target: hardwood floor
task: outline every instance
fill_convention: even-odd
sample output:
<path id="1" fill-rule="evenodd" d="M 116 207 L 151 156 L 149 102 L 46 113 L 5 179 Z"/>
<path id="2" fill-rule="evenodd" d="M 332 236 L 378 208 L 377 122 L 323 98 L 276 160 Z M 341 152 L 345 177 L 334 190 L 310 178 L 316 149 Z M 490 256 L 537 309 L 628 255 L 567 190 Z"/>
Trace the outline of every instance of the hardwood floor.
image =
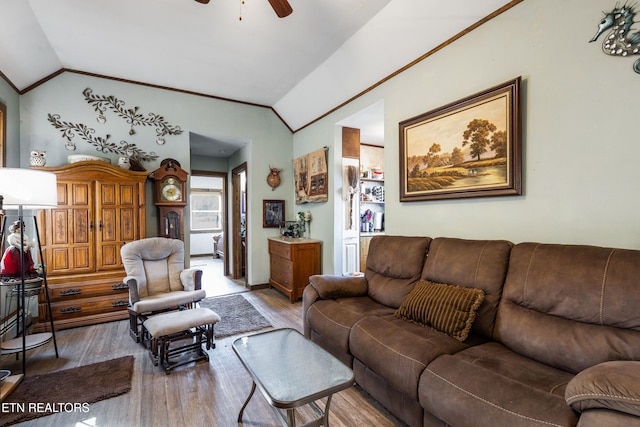
<path id="1" fill-rule="evenodd" d="M 92 404 L 88 413 L 59 413 L 17 425 L 30 427 L 51 426 L 94 426 L 98 427 L 123 426 L 212 426 L 216 427 L 239 426 L 277 426 L 281 423 L 260 393 L 256 392 L 245 411 L 242 425 L 237 423 L 237 415 L 251 388 L 251 379 L 231 348 L 235 336 L 216 340 L 216 348 L 209 351 L 211 361 L 187 365 L 174 369 L 169 376 L 159 367 L 154 367 L 146 350 L 129 337 L 127 320 L 60 331 L 56 333 L 60 358 L 56 359 L 52 344 L 30 351 L 27 355 L 27 372 L 29 376 L 75 367 L 127 355 L 135 355 L 132 389 L 126 394 Z M 357 386 L 333 395 L 330 413 L 330 424 L 334 427 L 373 426 L 380 427 L 405 426 Z M 291 327 L 302 331 L 301 302 L 291 304 L 285 296 L 273 288 L 242 293 L 275 327 Z M 15 360 L 15 356 L 2 356 L 2 368 L 20 372 L 21 362 Z M 301 423 L 315 415 L 310 409 L 304 408 L 299 411 Z"/>

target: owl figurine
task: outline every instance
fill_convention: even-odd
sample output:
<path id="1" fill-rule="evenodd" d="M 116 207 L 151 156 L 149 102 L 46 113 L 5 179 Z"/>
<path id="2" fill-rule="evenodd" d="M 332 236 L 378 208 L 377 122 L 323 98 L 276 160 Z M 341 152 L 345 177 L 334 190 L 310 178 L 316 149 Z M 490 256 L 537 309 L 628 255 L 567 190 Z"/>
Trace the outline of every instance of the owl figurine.
<path id="1" fill-rule="evenodd" d="M 46 151 L 42 150 L 31 150 L 30 155 L 30 165 L 33 166 L 45 166 L 46 164 Z"/>
<path id="2" fill-rule="evenodd" d="M 118 162 L 118 166 L 123 169 L 128 170 L 131 168 L 130 158 L 122 156 L 123 157 L 119 157 Z"/>

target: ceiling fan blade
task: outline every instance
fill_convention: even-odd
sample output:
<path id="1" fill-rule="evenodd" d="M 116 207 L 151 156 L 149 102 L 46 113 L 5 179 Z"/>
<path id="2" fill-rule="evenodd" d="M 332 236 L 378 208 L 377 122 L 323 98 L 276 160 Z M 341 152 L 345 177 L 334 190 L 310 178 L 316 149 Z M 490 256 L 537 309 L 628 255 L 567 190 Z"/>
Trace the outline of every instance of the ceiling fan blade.
<path id="1" fill-rule="evenodd" d="M 210 0 L 194 0 L 197 2 L 203 4 L 208 4 Z"/>
<path id="2" fill-rule="evenodd" d="M 287 0 L 269 0 L 269 2 L 273 8 L 278 17 L 283 18 L 291 14 L 293 10 L 291 6 Z"/>

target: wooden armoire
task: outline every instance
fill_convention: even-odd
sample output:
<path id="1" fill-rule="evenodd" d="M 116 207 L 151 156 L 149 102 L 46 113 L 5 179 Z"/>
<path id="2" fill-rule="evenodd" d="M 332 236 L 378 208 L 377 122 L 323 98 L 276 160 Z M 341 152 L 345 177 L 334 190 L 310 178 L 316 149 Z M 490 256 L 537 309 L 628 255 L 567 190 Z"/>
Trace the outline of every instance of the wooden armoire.
<path id="1" fill-rule="evenodd" d="M 128 171 L 105 162 L 93 161 L 83 161 L 62 166 L 37 168 L 55 173 L 57 177 L 58 208 L 40 211 L 38 217 L 45 266 L 50 293 L 52 313 L 55 330 L 127 318 L 128 290 L 123 281 L 125 274 L 120 255 L 120 249 L 125 243 L 144 238 L 146 231 L 146 213 L 145 184 L 150 172 Z M 38 323 L 35 327 L 46 328 L 49 324 L 45 298 L 41 297 Z"/>

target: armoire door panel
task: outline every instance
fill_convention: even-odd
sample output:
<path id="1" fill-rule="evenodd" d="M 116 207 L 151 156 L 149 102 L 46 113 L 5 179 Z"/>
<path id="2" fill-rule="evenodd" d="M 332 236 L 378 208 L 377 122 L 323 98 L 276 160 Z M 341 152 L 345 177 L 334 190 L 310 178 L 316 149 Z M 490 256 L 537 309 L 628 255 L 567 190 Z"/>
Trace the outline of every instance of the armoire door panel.
<path id="1" fill-rule="evenodd" d="M 73 247 L 73 254 L 74 268 L 77 269 L 87 269 L 85 270 L 93 269 L 92 252 L 89 247 Z"/>
<path id="2" fill-rule="evenodd" d="M 91 243 L 92 228 L 89 210 L 80 209 L 76 209 L 72 211 L 73 217 L 73 222 L 71 228 L 73 231 L 73 240 L 75 244 L 87 244 Z"/>
<path id="3" fill-rule="evenodd" d="M 70 244 L 71 235 L 69 232 L 69 222 L 68 211 L 65 209 L 53 209 L 51 213 L 53 228 L 53 234 L 51 237 L 51 241 L 53 245 L 66 245 Z"/>
<path id="4" fill-rule="evenodd" d="M 116 183 L 110 184 L 106 184 L 102 183 L 104 184 L 100 184 L 100 202 L 102 206 L 115 206 L 117 203 L 116 194 L 117 196 L 117 190 L 116 192 L 117 185 Z"/>
<path id="5" fill-rule="evenodd" d="M 120 206 L 135 206 L 136 196 L 135 198 L 136 193 L 136 189 L 135 185 L 131 184 L 120 184 Z"/>
<path id="6" fill-rule="evenodd" d="M 113 242 L 117 240 L 116 232 L 117 228 L 116 222 L 117 214 L 116 209 L 102 209 L 101 214 L 99 230 L 100 240 L 102 243 L 109 242 Z"/>
<path id="7" fill-rule="evenodd" d="M 57 195 L 58 205 L 68 205 L 69 203 L 68 199 L 67 184 L 65 183 L 57 183 Z"/>
<path id="8" fill-rule="evenodd" d="M 120 233 L 122 241 L 126 242 L 130 242 L 134 240 L 137 233 L 135 225 L 136 221 L 136 211 L 133 209 L 120 208 Z"/>
<path id="9" fill-rule="evenodd" d="M 116 268 L 121 265 L 119 253 L 120 246 L 112 244 L 106 244 L 102 245 L 102 249 L 99 254 L 99 270 L 102 269 Z"/>
<path id="10" fill-rule="evenodd" d="M 61 248 L 54 248 L 50 250 L 51 255 L 51 259 L 47 266 L 48 274 L 50 275 L 58 273 L 62 273 L 70 271 L 70 262 L 71 258 L 69 255 L 69 249 L 64 247 Z"/>
<path id="11" fill-rule="evenodd" d="M 84 206 L 88 209 L 90 208 L 91 200 L 91 195 L 90 197 L 91 189 L 91 184 L 86 182 L 82 182 L 80 183 L 72 183 L 72 201 L 73 202 L 69 203 L 75 207 L 80 207 Z"/>

